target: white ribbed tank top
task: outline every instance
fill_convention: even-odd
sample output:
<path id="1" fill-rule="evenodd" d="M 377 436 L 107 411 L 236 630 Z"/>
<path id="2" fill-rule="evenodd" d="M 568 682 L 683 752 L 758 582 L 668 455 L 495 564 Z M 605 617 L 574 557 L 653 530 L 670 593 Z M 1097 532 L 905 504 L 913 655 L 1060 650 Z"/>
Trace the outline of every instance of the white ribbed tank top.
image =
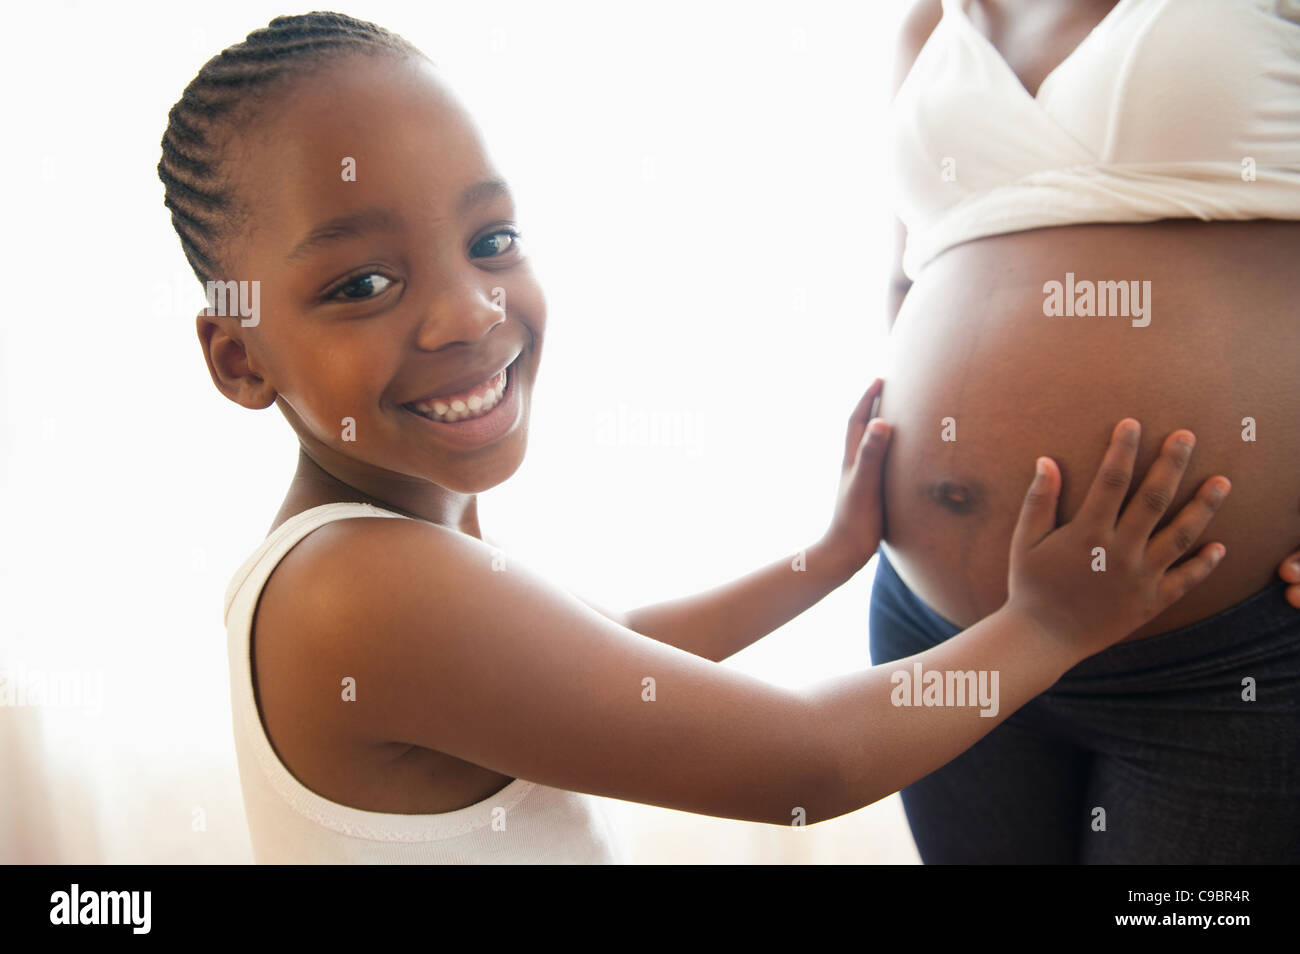
<path id="1" fill-rule="evenodd" d="M 250 655 L 252 622 L 261 591 L 279 561 L 307 534 L 333 520 L 356 517 L 408 517 L 364 503 L 333 503 L 305 510 L 278 526 L 236 572 L 226 591 L 224 616 L 227 628 L 234 738 L 244 804 L 256 863 L 282 864 L 379 863 L 390 864 L 451 863 L 622 863 L 622 847 L 599 802 L 589 796 L 516 779 L 483 801 L 452 812 L 420 815 L 380 813 L 345 806 L 319 795 L 299 782 L 279 759 L 262 726 L 255 699 Z"/>

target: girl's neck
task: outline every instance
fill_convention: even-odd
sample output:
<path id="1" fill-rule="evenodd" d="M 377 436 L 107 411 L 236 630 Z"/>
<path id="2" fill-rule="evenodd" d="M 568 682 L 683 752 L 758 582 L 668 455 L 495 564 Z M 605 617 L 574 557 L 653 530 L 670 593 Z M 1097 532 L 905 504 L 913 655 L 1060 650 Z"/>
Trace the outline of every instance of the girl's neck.
<path id="1" fill-rule="evenodd" d="M 388 487 L 360 487 L 361 480 L 351 481 L 332 472 L 316 460 L 300 445 L 298 465 L 289 489 L 272 529 L 292 516 L 310 508 L 336 502 L 361 502 L 454 529 L 479 539 L 482 539 L 477 514 L 477 495 L 451 492 L 427 483 L 418 484 L 414 482 Z"/>

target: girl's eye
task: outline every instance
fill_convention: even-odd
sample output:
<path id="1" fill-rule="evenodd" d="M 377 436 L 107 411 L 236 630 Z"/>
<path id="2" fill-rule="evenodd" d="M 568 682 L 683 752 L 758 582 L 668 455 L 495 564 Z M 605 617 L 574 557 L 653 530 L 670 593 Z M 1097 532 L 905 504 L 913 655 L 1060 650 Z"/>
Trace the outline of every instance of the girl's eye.
<path id="1" fill-rule="evenodd" d="M 378 273 L 368 273 L 351 280 L 338 288 L 332 298 L 337 299 L 341 297 L 347 300 L 364 300 L 375 297 L 393 284 L 391 280 Z"/>
<path id="2" fill-rule="evenodd" d="M 470 250 L 472 257 L 500 257 L 509 251 L 518 249 L 520 242 L 521 234 L 512 229 L 503 229 L 485 236 L 472 245 Z"/>

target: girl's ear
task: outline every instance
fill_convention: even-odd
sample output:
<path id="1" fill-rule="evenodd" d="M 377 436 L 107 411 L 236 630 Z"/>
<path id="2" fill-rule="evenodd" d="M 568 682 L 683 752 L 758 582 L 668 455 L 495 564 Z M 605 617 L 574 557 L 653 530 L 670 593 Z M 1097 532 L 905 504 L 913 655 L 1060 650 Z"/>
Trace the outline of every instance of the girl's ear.
<path id="1" fill-rule="evenodd" d="M 262 377 L 254 367 L 246 345 L 238 328 L 239 317 L 214 317 L 205 308 L 196 315 L 196 328 L 205 360 L 214 383 L 220 392 L 235 403 L 253 410 L 264 409 L 274 403 L 277 395 L 273 386 Z"/>

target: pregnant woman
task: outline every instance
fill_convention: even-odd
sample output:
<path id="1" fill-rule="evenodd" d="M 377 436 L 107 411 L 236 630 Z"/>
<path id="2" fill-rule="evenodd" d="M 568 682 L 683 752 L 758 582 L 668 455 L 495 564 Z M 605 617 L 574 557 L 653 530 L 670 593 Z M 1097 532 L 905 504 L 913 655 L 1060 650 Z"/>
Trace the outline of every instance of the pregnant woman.
<path id="1" fill-rule="evenodd" d="M 902 792 L 908 818 L 924 862 L 1187 863 L 1300 861 L 1300 618 L 1274 574 L 1300 532 L 1300 0 L 924 0 L 906 18 L 894 106 L 897 207 L 902 226 L 891 335 L 893 359 L 880 413 L 896 427 L 886 474 L 886 535 L 871 605 L 871 655 L 876 664 L 924 651 L 997 608 L 1006 597 L 1007 553 L 1020 490 L 1037 454 L 1054 456 L 1065 476 L 1059 518 L 1075 514 L 1114 420 L 1129 414 L 1143 423 L 1142 467 L 1150 464 L 1164 435 L 1188 427 L 1199 439 L 1185 489 L 1218 472 L 1231 477 L 1235 493 L 1213 526 L 1229 555 L 1208 582 L 1124 642 L 1078 666 L 962 756 Z"/>

